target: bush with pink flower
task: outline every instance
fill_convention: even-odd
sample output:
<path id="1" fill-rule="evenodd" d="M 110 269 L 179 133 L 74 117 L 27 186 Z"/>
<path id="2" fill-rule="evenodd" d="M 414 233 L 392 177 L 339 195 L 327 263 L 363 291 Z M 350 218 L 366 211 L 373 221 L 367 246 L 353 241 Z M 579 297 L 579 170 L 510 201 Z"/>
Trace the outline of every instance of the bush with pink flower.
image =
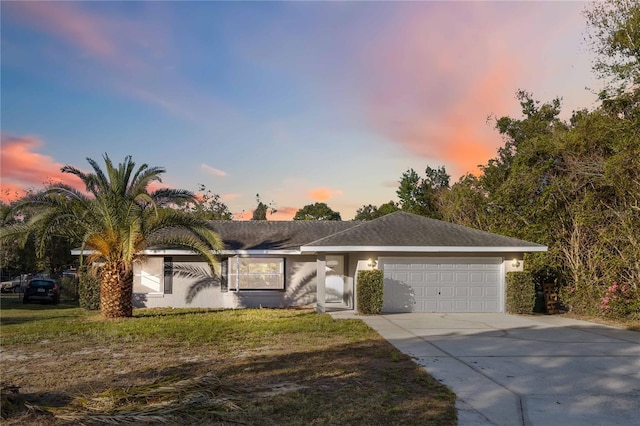
<path id="1" fill-rule="evenodd" d="M 604 296 L 601 298 L 600 309 L 604 316 L 611 318 L 615 318 L 640 319 L 640 291 L 637 285 L 621 284 L 614 281 L 606 290 Z"/>

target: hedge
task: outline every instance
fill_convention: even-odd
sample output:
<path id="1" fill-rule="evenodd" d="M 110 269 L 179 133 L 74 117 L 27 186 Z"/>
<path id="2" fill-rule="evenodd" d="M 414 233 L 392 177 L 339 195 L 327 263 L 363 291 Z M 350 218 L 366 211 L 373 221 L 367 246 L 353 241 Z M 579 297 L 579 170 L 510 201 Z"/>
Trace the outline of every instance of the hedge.
<path id="1" fill-rule="evenodd" d="M 508 313 L 525 314 L 531 314 L 534 308 L 536 295 L 534 282 L 531 273 L 527 272 L 516 271 L 506 273 L 506 309 Z"/>
<path id="2" fill-rule="evenodd" d="M 99 271 L 95 268 L 83 266 L 78 269 L 79 285 L 78 291 L 79 297 L 79 302 L 80 306 L 88 310 L 100 310 L 100 286 Z"/>
<path id="3" fill-rule="evenodd" d="M 383 304 L 383 271 L 379 270 L 364 270 L 358 272 L 357 291 L 357 309 L 359 313 L 369 315 L 375 315 L 381 312 Z"/>

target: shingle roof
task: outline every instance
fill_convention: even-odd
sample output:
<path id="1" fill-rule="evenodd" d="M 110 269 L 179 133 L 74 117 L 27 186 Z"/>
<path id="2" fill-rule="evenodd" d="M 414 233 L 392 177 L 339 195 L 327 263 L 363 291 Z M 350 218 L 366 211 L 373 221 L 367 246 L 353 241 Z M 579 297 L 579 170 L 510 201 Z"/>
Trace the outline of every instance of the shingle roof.
<path id="1" fill-rule="evenodd" d="M 490 233 L 467 227 L 403 212 L 395 212 L 371 221 L 365 222 L 304 245 L 309 248 L 334 247 L 468 247 L 491 247 L 502 248 L 506 247 L 538 250 L 542 250 L 544 246 L 526 241 Z"/>
<path id="2" fill-rule="evenodd" d="M 213 229 L 222 237 L 226 250 L 299 250 L 301 246 L 313 241 L 320 239 L 358 225 L 360 222 L 324 221 L 212 221 Z"/>
<path id="3" fill-rule="evenodd" d="M 410 247 L 451 248 L 510 248 L 525 251 L 540 251 L 546 249 L 542 245 L 420 216 L 404 212 L 395 212 L 374 220 L 365 222 L 352 221 L 348 222 L 336 221 L 212 221 L 213 228 L 223 239 L 226 250 L 290 250 L 321 251 L 328 248 L 359 248 Z"/>

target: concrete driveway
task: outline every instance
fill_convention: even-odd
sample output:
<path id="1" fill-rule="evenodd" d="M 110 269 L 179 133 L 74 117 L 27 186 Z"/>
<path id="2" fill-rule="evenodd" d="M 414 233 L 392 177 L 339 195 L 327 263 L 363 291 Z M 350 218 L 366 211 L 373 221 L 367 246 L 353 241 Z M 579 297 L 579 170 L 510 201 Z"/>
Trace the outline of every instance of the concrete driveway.
<path id="1" fill-rule="evenodd" d="M 479 425 L 640 425 L 640 333 L 556 316 L 517 316 L 502 314 L 393 314 L 368 317 L 334 312 L 334 317 L 349 317 L 361 319 L 401 351 L 411 356 L 435 378 L 451 388 L 458 396 L 457 408 L 460 426 Z"/>

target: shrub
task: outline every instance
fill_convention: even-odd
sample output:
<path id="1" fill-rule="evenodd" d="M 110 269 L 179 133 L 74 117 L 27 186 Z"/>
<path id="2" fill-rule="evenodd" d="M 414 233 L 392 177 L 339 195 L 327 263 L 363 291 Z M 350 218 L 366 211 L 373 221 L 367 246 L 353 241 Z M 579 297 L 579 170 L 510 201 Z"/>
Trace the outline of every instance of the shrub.
<path id="1" fill-rule="evenodd" d="M 619 319 L 631 319 L 633 320 L 640 319 L 640 292 L 637 287 L 626 284 L 621 285 L 614 281 L 607 289 L 604 296 L 601 299 L 600 308 L 602 313 L 605 317 Z"/>
<path id="2" fill-rule="evenodd" d="M 78 271 L 79 281 L 79 286 L 78 290 L 79 296 L 79 302 L 80 306 L 88 310 L 99 310 L 100 306 L 100 281 L 98 271 L 96 268 L 91 268 L 83 265 Z"/>
<path id="3" fill-rule="evenodd" d="M 381 312 L 383 304 L 383 271 L 379 270 L 358 271 L 357 300 L 357 306 L 358 312 L 362 314 L 375 315 Z"/>
<path id="4" fill-rule="evenodd" d="M 579 283 L 577 284 L 574 283 L 560 287 L 559 294 L 561 304 L 571 312 L 581 315 L 598 317 L 601 313 L 599 306 L 603 293 L 602 287 L 594 284 Z"/>
<path id="5" fill-rule="evenodd" d="M 74 300 L 78 300 L 78 278 L 71 276 L 64 276 L 61 280 L 60 284 L 61 290 L 61 295 L 67 298 Z"/>
<path id="6" fill-rule="evenodd" d="M 516 272 L 508 272 L 506 276 L 506 309 L 508 313 L 527 314 L 532 313 L 535 303 L 535 287 L 532 275 L 528 272 L 514 271 Z"/>

